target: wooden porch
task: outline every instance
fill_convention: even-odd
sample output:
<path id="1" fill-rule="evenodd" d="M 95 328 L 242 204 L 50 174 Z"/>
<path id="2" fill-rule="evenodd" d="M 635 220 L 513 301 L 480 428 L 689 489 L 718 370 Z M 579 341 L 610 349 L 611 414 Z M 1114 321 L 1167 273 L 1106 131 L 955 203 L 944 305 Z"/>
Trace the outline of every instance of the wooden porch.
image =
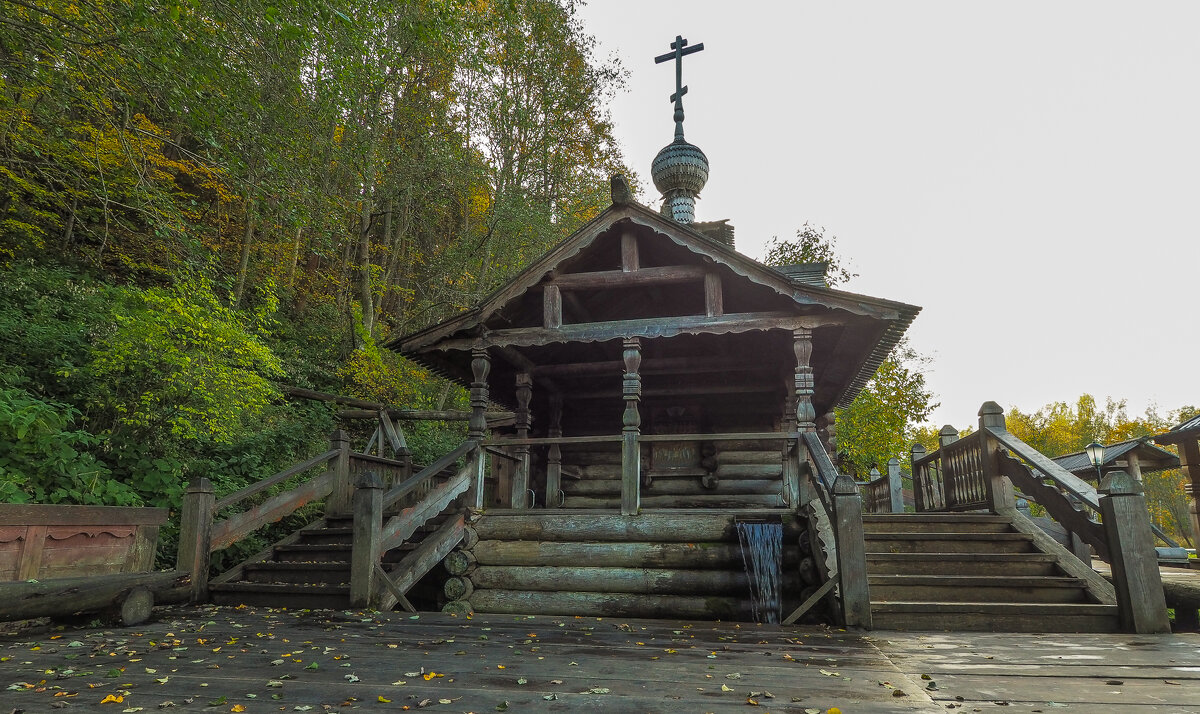
<path id="1" fill-rule="evenodd" d="M 155 620 L 139 628 L 123 630 L 0 627 L 0 675 L 6 683 L 5 703 L 28 712 L 48 711 L 64 700 L 74 712 L 104 712 L 139 707 L 150 712 L 170 701 L 178 708 L 226 711 L 239 704 L 248 712 L 333 708 L 390 711 L 427 707 L 432 711 L 742 711 L 756 703 L 761 711 L 826 713 L 834 705 L 844 712 L 1019 711 L 1118 711 L 1150 714 L 1200 711 L 1200 635 L 1139 635 L 861 632 L 815 627 L 780 627 L 701 621 L 606 618 L 419 615 L 354 611 L 310 611 L 202 606 L 163 609 Z M 109 697 L 120 697 L 120 705 L 100 703 Z"/>

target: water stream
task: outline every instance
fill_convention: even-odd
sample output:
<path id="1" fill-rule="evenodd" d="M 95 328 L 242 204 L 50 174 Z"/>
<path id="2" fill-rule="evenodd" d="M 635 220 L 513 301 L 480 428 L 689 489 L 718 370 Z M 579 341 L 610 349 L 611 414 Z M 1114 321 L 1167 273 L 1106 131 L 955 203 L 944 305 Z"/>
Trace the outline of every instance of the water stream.
<path id="1" fill-rule="evenodd" d="M 782 523 L 739 521 L 736 524 L 744 566 L 749 579 L 753 614 L 756 621 L 775 624 L 780 623 L 781 613 Z"/>

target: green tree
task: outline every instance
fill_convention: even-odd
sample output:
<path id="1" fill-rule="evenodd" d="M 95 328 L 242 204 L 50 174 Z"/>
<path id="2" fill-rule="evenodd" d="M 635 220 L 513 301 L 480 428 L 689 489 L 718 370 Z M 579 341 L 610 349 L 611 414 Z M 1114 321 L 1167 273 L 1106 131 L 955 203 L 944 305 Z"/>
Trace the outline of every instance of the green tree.
<path id="1" fill-rule="evenodd" d="M 820 263 L 826 264 L 826 282 L 831 287 L 844 284 L 859 275 L 850 271 L 850 264 L 838 254 L 836 249 L 837 237 L 832 235 L 827 235 L 824 227 L 815 226 L 807 222 L 796 233 L 796 239 L 784 241 L 775 236 L 767 246 L 767 252 L 763 262 L 768 265 L 777 266 L 793 264 Z"/>
<path id="2" fill-rule="evenodd" d="M 934 395 L 928 389 L 923 372 L 930 360 L 914 350 L 904 341 L 899 344 L 881 365 L 849 407 L 836 410 L 837 443 L 842 469 L 864 479 L 873 465 L 883 466 L 892 456 L 906 462 L 911 444 L 920 432 L 920 426 L 937 406 Z M 806 222 L 796 233 L 796 239 L 783 242 L 775 237 L 767 247 L 765 263 L 771 265 L 825 263 L 828 286 L 841 285 L 858 275 L 849 271 L 848 263 L 836 252 L 836 237 L 826 234 L 825 229 Z"/>

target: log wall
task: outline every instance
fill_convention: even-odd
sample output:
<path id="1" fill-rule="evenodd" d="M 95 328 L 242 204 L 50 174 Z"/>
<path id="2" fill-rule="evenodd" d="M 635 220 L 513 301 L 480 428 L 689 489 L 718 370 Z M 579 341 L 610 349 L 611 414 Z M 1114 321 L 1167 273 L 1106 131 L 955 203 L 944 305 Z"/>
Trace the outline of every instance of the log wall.
<path id="1" fill-rule="evenodd" d="M 644 513 L 640 515 L 558 513 L 485 514 L 473 525 L 478 541 L 445 559 L 447 612 L 474 611 L 490 613 L 753 620 L 749 583 L 734 521 L 739 517 L 782 520 L 784 528 L 783 607 L 785 615 L 816 589 L 819 577 L 810 553 L 807 523 L 789 513 Z"/>

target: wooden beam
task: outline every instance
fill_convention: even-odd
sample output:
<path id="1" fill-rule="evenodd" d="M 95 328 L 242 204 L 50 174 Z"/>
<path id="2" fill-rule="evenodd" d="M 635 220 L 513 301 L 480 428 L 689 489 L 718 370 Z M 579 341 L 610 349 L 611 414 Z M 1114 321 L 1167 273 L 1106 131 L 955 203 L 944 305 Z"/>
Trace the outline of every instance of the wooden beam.
<path id="1" fill-rule="evenodd" d="M 621 245 L 622 271 L 627 272 L 638 271 L 640 266 L 640 259 L 636 234 L 630 231 L 622 233 Z"/>
<path id="2" fill-rule="evenodd" d="M 782 330 L 813 329 L 825 326 L 843 324 L 844 318 L 832 315 L 797 315 L 785 312 L 758 312 L 754 313 L 737 313 L 714 317 L 696 315 L 675 317 L 641 319 L 564 325 L 558 329 L 550 330 L 539 327 L 496 330 L 482 336 L 452 339 L 422 348 L 420 352 L 500 347 L 533 346 L 554 343 L 607 341 L 629 337 L 666 338 L 690 334 L 731 334 L 759 330 Z"/>
<path id="3" fill-rule="evenodd" d="M 644 375 L 651 374 L 698 374 L 716 372 L 744 372 L 765 371 L 773 369 L 770 365 L 750 360 L 730 358 L 697 357 L 656 358 L 648 357 L 644 359 L 640 373 Z M 615 371 L 620 371 L 622 364 L 620 360 L 570 363 L 535 366 L 531 371 L 535 376 L 582 377 L 597 375 L 610 375 Z"/>
<path id="4" fill-rule="evenodd" d="M 553 284 L 545 285 L 543 292 L 543 326 L 548 329 L 556 329 L 561 327 L 563 323 L 563 311 L 562 294 L 558 286 Z"/>
<path id="5" fill-rule="evenodd" d="M 533 361 L 512 347 L 496 345 L 494 349 L 495 353 L 519 372 L 532 374 L 536 365 Z M 553 380 L 544 377 L 539 382 L 539 386 L 545 389 L 550 394 L 559 393 L 561 390 Z M 546 328 L 534 328 L 543 330 Z M 560 331 L 556 329 L 550 332 Z"/>
<path id="6" fill-rule="evenodd" d="M 643 389 L 641 393 L 645 397 L 663 397 L 686 396 L 717 394 L 750 394 L 773 393 L 783 391 L 782 385 L 762 383 L 764 384 L 706 384 L 677 387 L 655 387 Z M 616 399 L 622 394 L 621 389 L 615 387 L 609 390 L 579 391 L 568 392 L 564 395 L 567 400 Z"/>
<path id="7" fill-rule="evenodd" d="M 704 277 L 705 306 L 706 316 L 711 317 L 719 316 L 723 314 L 723 296 L 721 279 L 719 273 L 715 272 L 707 272 Z"/>
<path id="8" fill-rule="evenodd" d="M 624 270 L 571 273 L 558 276 L 543 285 L 547 287 L 555 285 L 564 290 L 571 290 L 605 288 L 623 288 L 691 282 L 703 280 L 706 273 L 704 266 L 694 265 L 679 265 L 647 268 L 628 271 Z"/>

